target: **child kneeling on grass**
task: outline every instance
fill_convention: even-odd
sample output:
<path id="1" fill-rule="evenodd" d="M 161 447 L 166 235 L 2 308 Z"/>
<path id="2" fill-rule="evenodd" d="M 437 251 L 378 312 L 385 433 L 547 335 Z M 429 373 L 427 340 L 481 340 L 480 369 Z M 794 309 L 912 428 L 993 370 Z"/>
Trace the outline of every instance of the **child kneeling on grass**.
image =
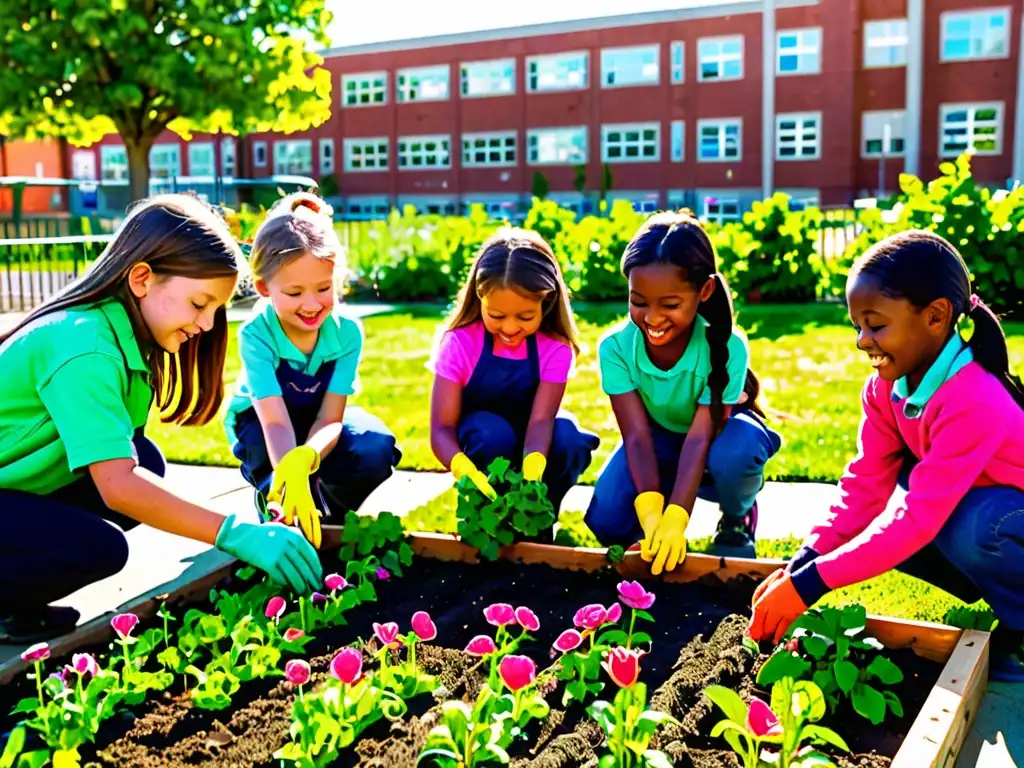
<path id="1" fill-rule="evenodd" d="M 859 435 L 860 452 L 840 480 L 840 499 L 786 568 L 773 574 L 755 592 L 750 633 L 755 639 L 779 640 L 796 617 L 831 590 L 869 579 L 895 568 L 922 579 L 970 603 L 984 597 L 1000 620 L 993 637 L 992 678 L 1024 682 L 1024 407 L 1024 388 L 1009 371 L 1006 341 L 997 316 L 972 292 L 969 269 L 953 246 L 935 233 L 912 230 L 877 243 L 855 263 L 846 285 L 850 317 L 858 332 L 857 347 L 868 355 L 875 373 L 868 378 L 861 397 L 864 414 Z M 894 508 L 887 506 L 897 484 L 908 490 L 904 503 Z M 973 332 L 966 342 L 960 334 L 959 321 L 965 316 L 973 322 Z"/>
<path id="2" fill-rule="evenodd" d="M 130 553 L 124 531 L 142 523 L 215 546 L 270 573 L 275 580 L 303 593 L 318 587 L 322 571 L 315 551 L 297 530 L 251 524 L 182 499 L 162 483 L 165 459 L 143 432 L 154 397 L 163 421 L 187 426 L 204 424 L 216 416 L 222 399 L 227 330 L 225 303 L 233 296 L 243 259 L 224 222 L 207 206 L 185 195 L 164 195 L 140 202 L 128 215 L 111 242 L 86 274 L 36 309 L 12 331 L 0 336 L 0 369 L 3 373 L 3 395 L 0 399 L 0 505 L 5 528 L 0 543 L 0 642 L 35 642 L 72 631 L 80 615 L 72 608 L 53 607 L 48 604 L 123 569 Z"/>
<path id="3" fill-rule="evenodd" d="M 343 258 L 330 207 L 313 194 L 299 193 L 284 198 L 274 205 L 255 237 L 250 262 L 257 292 L 267 299 L 238 331 L 242 367 L 235 396 L 231 399 L 224 423 L 244 478 L 256 488 L 257 505 L 265 515 L 267 501 L 279 504 L 289 525 L 296 519 L 308 539 L 318 548 L 321 540 L 320 516 L 342 520 L 346 511 L 357 510 L 374 489 L 390 477 L 401 456 L 394 436 L 379 418 L 346 403 L 353 391 L 364 338 L 360 324 L 336 310 L 337 274 Z"/>
<path id="4" fill-rule="evenodd" d="M 526 481 L 545 481 L 556 515 L 563 498 L 588 466 L 600 439 L 581 429 L 572 414 L 559 410 L 578 346 L 575 322 L 561 271 L 549 245 L 536 232 L 506 227 L 484 243 L 477 254 L 432 364 L 435 375 L 431 400 L 431 444 L 435 455 L 458 479 L 467 475 L 486 496 L 496 497 L 484 473 L 491 461 L 502 456 L 521 469 Z"/>

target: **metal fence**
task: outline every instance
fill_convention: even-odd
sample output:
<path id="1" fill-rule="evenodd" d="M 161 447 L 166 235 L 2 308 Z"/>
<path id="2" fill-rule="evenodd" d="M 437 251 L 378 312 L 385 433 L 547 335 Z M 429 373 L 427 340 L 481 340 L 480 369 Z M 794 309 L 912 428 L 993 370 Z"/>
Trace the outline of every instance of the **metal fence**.
<path id="1" fill-rule="evenodd" d="M 31 310 L 74 280 L 114 237 L 109 234 L 89 234 L 72 236 L 0 238 L 0 312 Z"/>

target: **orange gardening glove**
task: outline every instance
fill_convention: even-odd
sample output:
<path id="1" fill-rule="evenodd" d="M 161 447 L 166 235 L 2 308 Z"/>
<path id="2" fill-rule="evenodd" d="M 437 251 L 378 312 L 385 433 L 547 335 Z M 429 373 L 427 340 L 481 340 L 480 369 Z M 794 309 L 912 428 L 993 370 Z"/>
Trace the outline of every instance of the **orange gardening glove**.
<path id="1" fill-rule="evenodd" d="M 755 605 L 769 588 L 787 573 L 785 568 L 779 568 L 768 576 L 766 579 L 759 584 L 753 594 L 751 605 Z"/>
<path id="2" fill-rule="evenodd" d="M 770 577 L 775 580 L 753 605 L 753 615 L 747 632 L 754 640 L 760 642 L 768 638 L 777 644 L 782 639 L 789 627 L 808 607 L 798 593 L 792 581 L 792 574 L 781 571 L 782 577 Z"/>

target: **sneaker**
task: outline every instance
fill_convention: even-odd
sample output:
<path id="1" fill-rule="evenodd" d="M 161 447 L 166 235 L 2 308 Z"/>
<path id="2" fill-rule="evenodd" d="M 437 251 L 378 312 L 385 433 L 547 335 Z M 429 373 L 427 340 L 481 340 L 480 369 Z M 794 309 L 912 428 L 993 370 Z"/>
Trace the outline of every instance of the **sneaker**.
<path id="1" fill-rule="evenodd" d="M 990 660 L 990 680 L 1002 682 L 1019 683 L 1024 681 L 1024 632 L 1002 631 L 997 627 L 993 632 L 991 637 Z"/>
<path id="2" fill-rule="evenodd" d="M 12 644 L 17 643 L 31 644 L 66 635 L 75 629 L 81 614 L 72 607 L 45 606 L 41 608 L 0 615 L 0 643 Z"/>
<path id="3" fill-rule="evenodd" d="M 755 533 L 757 525 L 758 507 L 756 501 L 750 511 L 741 518 L 727 518 L 723 515 L 719 523 L 710 553 L 715 556 L 728 557 L 755 558 Z"/>

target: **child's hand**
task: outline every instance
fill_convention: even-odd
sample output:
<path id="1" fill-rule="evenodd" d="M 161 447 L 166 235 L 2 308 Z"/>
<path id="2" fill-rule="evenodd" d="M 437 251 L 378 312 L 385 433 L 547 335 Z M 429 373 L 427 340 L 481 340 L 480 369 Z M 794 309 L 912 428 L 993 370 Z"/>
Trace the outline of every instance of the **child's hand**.
<path id="1" fill-rule="evenodd" d="M 651 571 L 652 575 L 659 575 L 664 570 L 671 571 L 684 562 L 686 555 L 686 529 L 689 519 L 689 514 L 683 507 L 671 503 L 666 509 L 655 533 L 651 549 L 656 553 Z"/>
<path id="2" fill-rule="evenodd" d="M 457 481 L 467 476 L 475 487 L 489 499 L 493 501 L 497 498 L 497 494 L 484 475 L 464 453 L 459 453 L 452 459 L 450 467 L 452 473 Z"/>
<path id="3" fill-rule="evenodd" d="M 322 568 L 315 550 L 310 545 L 296 530 L 278 525 L 246 523 L 231 515 L 224 520 L 214 545 L 219 549 L 267 572 L 276 583 L 290 587 L 299 594 L 306 594 L 319 588 L 322 583 Z"/>
<path id="4" fill-rule="evenodd" d="M 654 491 L 648 491 L 638 495 L 633 504 L 640 524 L 644 533 L 644 538 L 641 545 L 641 558 L 650 563 L 655 553 L 652 547 L 655 533 L 662 519 L 664 508 L 664 497 L 661 493 Z"/>
<path id="5" fill-rule="evenodd" d="M 285 525 L 292 525 L 296 517 L 300 529 L 314 547 L 319 548 L 321 543 L 320 513 L 316 508 L 310 489 L 310 475 L 318 469 L 320 460 L 319 454 L 310 446 L 303 445 L 290 450 L 280 461 L 274 472 L 267 499 L 268 503 L 279 503 L 283 512 Z"/>

